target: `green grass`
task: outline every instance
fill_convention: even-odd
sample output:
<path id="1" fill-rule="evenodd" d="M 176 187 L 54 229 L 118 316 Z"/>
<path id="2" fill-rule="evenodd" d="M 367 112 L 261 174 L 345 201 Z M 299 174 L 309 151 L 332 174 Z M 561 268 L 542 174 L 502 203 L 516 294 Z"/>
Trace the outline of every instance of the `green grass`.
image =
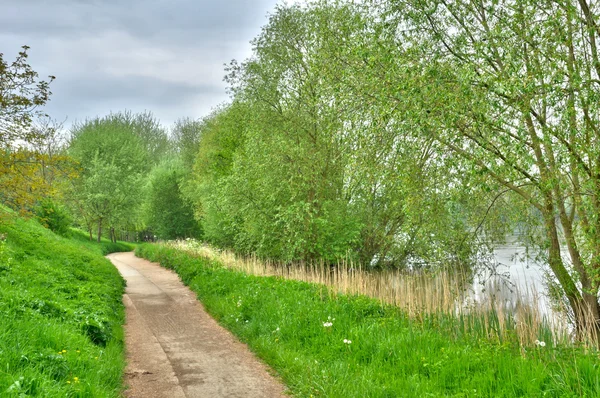
<path id="1" fill-rule="evenodd" d="M 0 397 L 117 397 L 121 395 L 124 364 L 123 329 L 124 312 L 121 300 L 125 283 L 114 267 L 102 256 L 112 249 L 127 250 L 129 246 L 100 244 L 85 244 L 76 237 L 69 239 L 58 236 L 31 220 L 13 219 L 0 225 L 0 344 Z"/>
<path id="2" fill-rule="evenodd" d="M 175 270 L 196 293 L 209 312 L 222 324 L 250 346 L 254 352 L 277 371 L 294 396 L 305 397 L 593 397 L 600 396 L 600 372 L 597 352 L 588 352 L 572 347 L 521 347 L 507 340 L 503 343 L 467 334 L 457 336 L 449 331 L 459 321 L 436 316 L 417 320 L 408 317 L 396 307 L 381 305 L 378 301 L 362 296 L 335 295 L 323 286 L 279 278 L 252 276 L 225 268 L 215 261 L 185 253 L 164 246 L 144 244 L 138 247 L 137 254 Z M 324 327 L 324 322 L 332 322 L 332 327 Z M 344 343 L 344 339 L 351 340 L 351 344 Z"/>
<path id="3" fill-rule="evenodd" d="M 135 250 L 136 244 L 132 243 L 119 241 L 115 243 L 110 241 L 106 238 L 102 238 L 99 244 L 95 239 L 91 241 L 87 233 L 78 229 L 72 229 L 69 237 L 80 245 L 104 255 L 117 252 L 126 252 Z"/>

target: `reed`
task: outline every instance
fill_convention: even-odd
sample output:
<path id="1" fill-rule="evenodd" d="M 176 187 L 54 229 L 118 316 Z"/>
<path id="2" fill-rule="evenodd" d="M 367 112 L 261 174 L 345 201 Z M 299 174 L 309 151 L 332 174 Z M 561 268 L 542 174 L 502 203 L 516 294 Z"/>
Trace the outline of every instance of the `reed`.
<path id="1" fill-rule="evenodd" d="M 540 306 L 540 294 L 533 288 L 522 291 L 515 287 L 509 289 L 497 281 L 489 282 L 475 293 L 470 278 L 460 273 L 443 270 L 432 272 L 409 272 L 397 270 L 383 270 L 374 272 L 348 261 L 340 261 L 334 268 L 323 262 L 284 264 L 251 256 L 244 257 L 227 250 L 220 250 L 193 240 L 181 240 L 166 243 L 171 247 L 218 262 L 227 268 L 258 276 L 273 276 L 329 286 L 331 294 L 358 294 L 375 298 L 383 304 L 391 304 L 400 308 L 414 319 L 431 322 L 436 322 L 457 337 L 464 334 L 472 334 L 502 343 L 512 341 L 522 346 L 533 346 L 540 343 L 559 345 L 573 343 L 575 338 L 566 307 L 547 309 Z M 593 325 L 584 325 L 577 339 L 578 343 L 595 348 L 596 335 Z"/>

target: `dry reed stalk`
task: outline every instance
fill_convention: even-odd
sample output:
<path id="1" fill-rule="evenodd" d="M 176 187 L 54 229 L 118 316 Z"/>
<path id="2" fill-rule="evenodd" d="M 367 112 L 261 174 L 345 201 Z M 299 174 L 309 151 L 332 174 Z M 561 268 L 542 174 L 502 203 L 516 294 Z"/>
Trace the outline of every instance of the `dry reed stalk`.
<path id="1" fill-rule="evenodd" d="M 489 338 L 503 340 L 507 337 L 506 332 L 509 328 L 514 330 L 520 345 L 532 345 L 537 341 L 543 330 L 550 331 L 554 344 L 571 342 L 568 326 L 564 319 L 544 316 L 541 312 L 538 303 L 538 295 L 536 291 L 515 292 L 516 300 L 512 308 L 507 308 L 507 298 L 495 294 L 503 289 L 491 286 L 485 290 L 485 296 L 477 301 L 473 301 L 468 292 L 469 281 L 465 277 L 445 271 L 433 273 L 409 273 L 396 270 L 385 270 L 376 273 L 365 270 L 349 261 L 339 261 L 336 267 L 331 268 L 323 262 L 294 264 L 293 266 L 260 260 L 255 256 L 243 257 L 237 256 L 231 251 L 215 249 L 209 246 L 192 241 L 176 241 L 167 243 L 172 247 L 219 262 L 227 268 L 258 276 L 271 276 L 308 282 L 328 286 L 331 293 L 352 294 L 361 294 L 377 299 L 383 303 L 397 306 L 414 318 L 421 318 L 425 315 L 449 315 L 461 320 L 462 333 L 483 333 Z M 592 323 L 583 326 L 587 344 L 594 344 L 595 330 Z"/>

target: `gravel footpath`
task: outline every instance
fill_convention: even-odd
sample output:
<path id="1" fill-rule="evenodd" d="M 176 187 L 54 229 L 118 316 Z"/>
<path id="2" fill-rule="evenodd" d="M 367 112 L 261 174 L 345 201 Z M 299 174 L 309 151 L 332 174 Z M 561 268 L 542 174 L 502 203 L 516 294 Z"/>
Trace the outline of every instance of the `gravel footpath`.
<path id="1" fill-rule="evenodd" d="M 179 279 L 175 273 L 143 259 L 136 258 L 133 253 L 113 253 L 108 257 L 127 281 L 126 293 L 123 298 L 126 309 L 125 337 L 128 363 L 125 382 L 129 389 L 125 392 L 125 397 L 146 398 L 236 397 L 245 398 L 284 397 L 285 387 L 269 373 L 269 369 L 252 354 L 249 349 L 208 315 L 193 293 Z"/>

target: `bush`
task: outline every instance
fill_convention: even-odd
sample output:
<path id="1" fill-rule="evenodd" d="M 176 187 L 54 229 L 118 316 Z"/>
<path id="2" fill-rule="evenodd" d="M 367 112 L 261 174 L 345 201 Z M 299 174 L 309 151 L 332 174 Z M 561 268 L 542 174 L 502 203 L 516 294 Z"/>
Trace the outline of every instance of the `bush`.
<path id="1" fill-rule="evenodd" d="M 56 203 L 51 199 L 44 199 L 39 202 L 35 209 L 35 214 L 38 220 L 43 226 L 60 235 L 64 236 L 68 236 L 70 232 L 70 228 L 72 221 L 71 215 L 65 207 Z"/>

